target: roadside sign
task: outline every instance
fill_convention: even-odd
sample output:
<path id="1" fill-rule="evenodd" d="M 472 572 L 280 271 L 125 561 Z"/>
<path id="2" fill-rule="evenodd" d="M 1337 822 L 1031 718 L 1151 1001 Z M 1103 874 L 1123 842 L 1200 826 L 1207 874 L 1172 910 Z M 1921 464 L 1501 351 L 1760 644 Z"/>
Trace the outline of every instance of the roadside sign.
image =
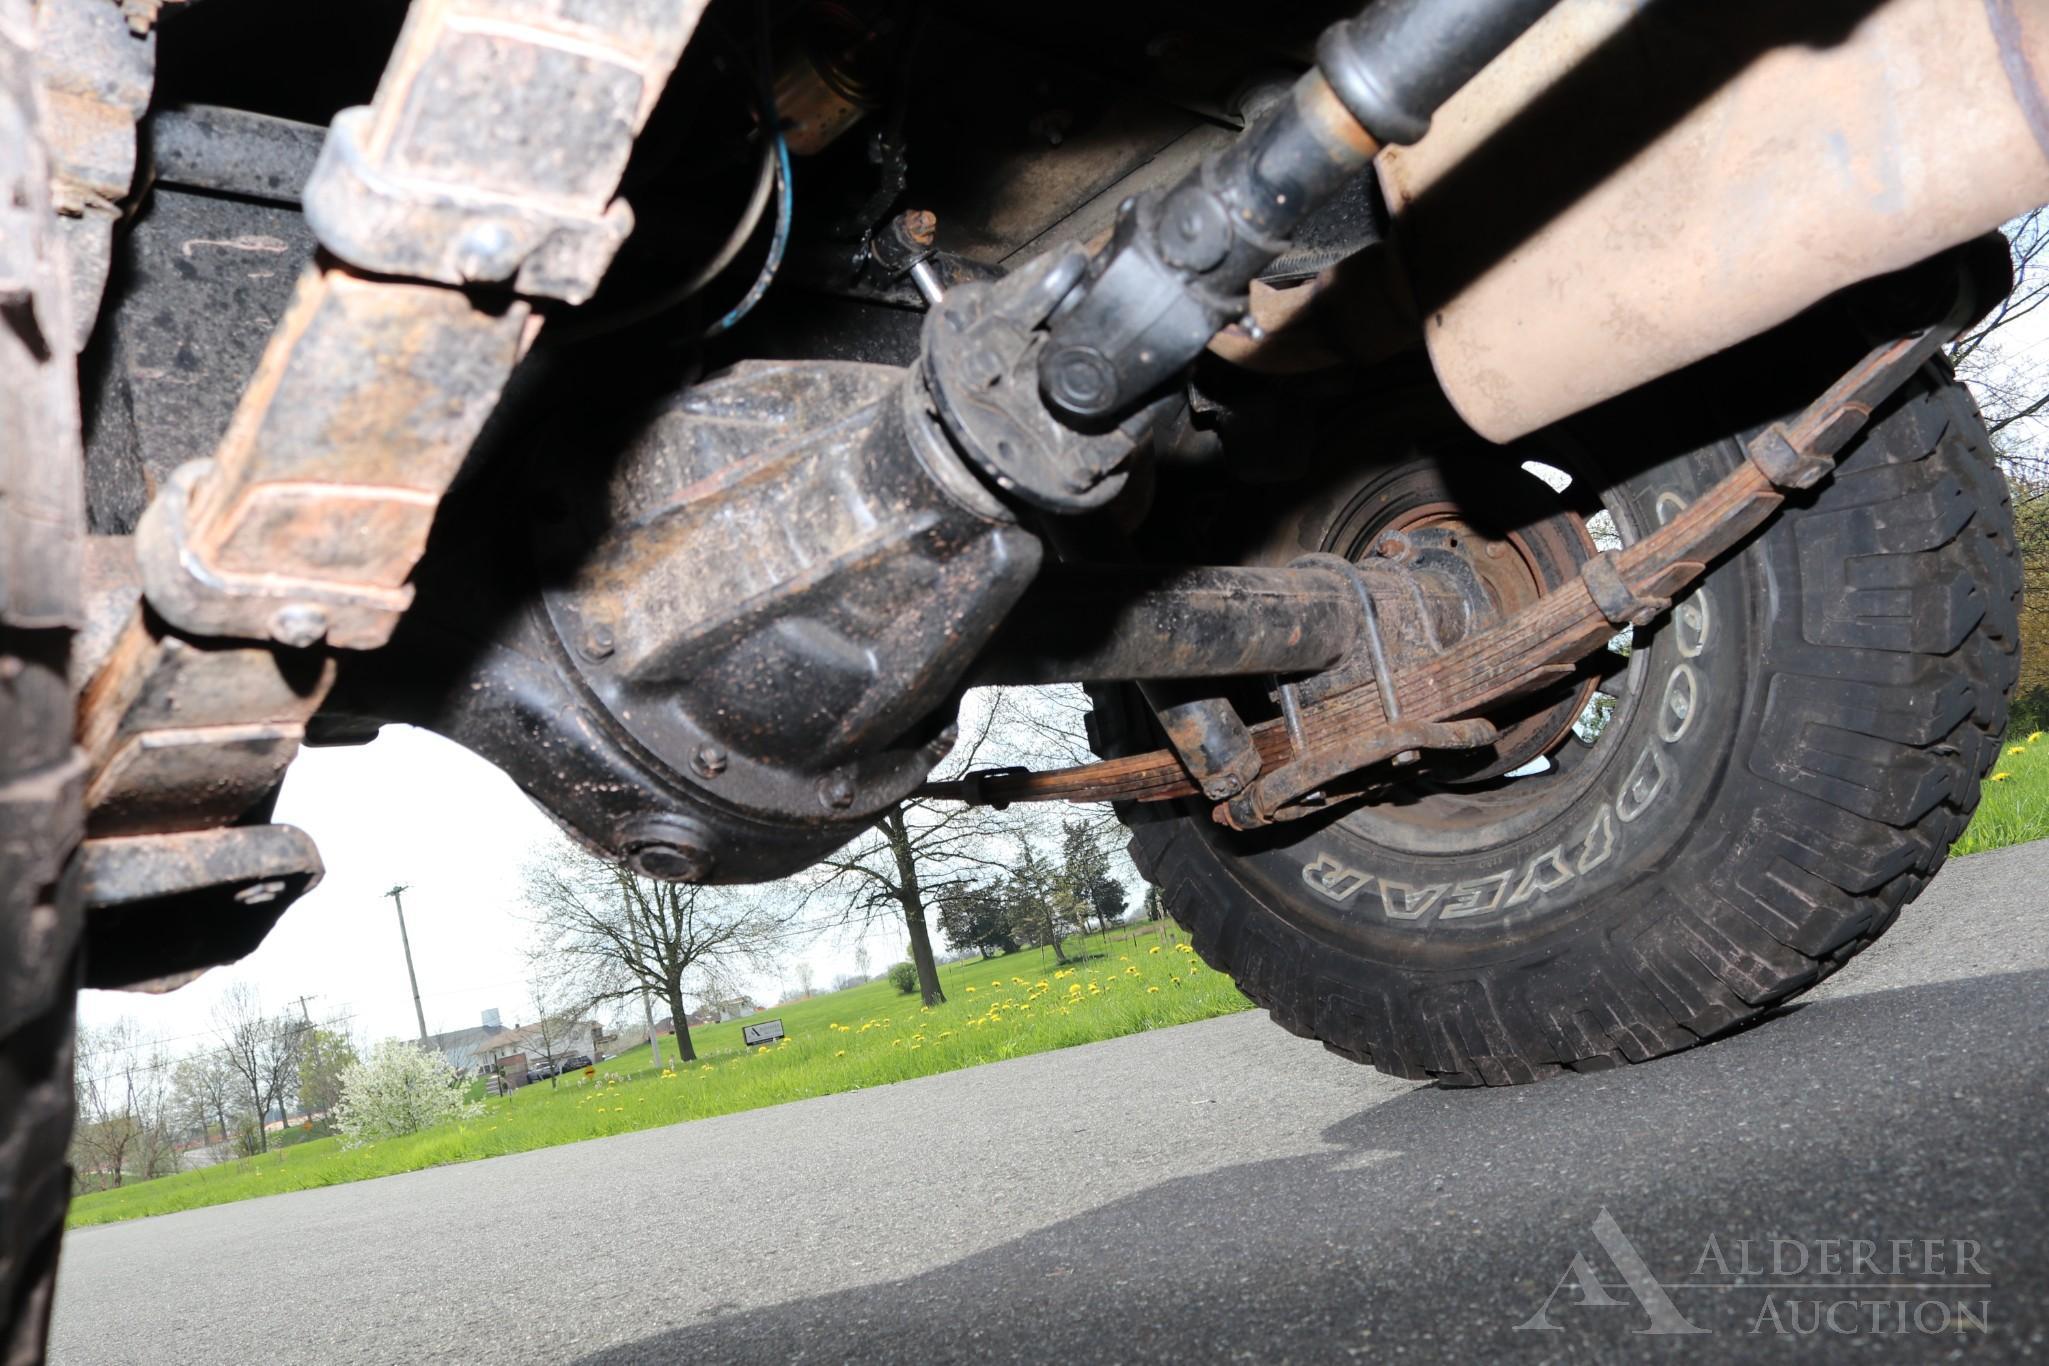
<path id="1" fill-rule="evenodd" d="M 755 1024 L 743 1024 L 743 1044 L 748 1046 L 771 1043 L 783 1037 L 785 1033 L 782 1022 L 779 1018 Z"/>

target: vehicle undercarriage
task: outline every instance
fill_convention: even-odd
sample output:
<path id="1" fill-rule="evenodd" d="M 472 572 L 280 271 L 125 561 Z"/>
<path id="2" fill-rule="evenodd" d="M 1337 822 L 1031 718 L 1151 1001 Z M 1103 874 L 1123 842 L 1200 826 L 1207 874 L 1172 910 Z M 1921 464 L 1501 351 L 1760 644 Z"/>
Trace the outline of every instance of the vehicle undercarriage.
<path id="1" fill-rule="evenodd" d="M 662 879 L 749 883 L 799 872 L 912 794 L 975 802 L 1116 801 L 1140 865 L 1206 955 L 1289 1028 L 1398 1074 L 1491 1085 L 1652 1058 L 1757 1017 L 1868 945 L 1939 864 L 1997 747 L 2014 674 L 2018 578 L 2003 483 L 1941 349 L 2009 288 L 1997 224 L 2049 195 L 2041 8 L 1921 0 L 1629 7 L 1584 0 L 1391 0 L 1262 14 L 1229 4 L 990 7 L 893 0 L 371 3 L 348 20 L 237 1 L 10 0 L 17 182 L 7 302 L 18 471 L 7 472 L 8 880 L 23 897 L 0 1038 L 63 1036 L 75 984 L 165 990 L 247 952 L 321 873 L 317 850 L 269 811 L 300 746 L 362 743 L 396 721 L 433 728 L 498 764 L 585 847 Z M 1100 764 L 933 779 L 974 685 L 1086 684 Z"/>

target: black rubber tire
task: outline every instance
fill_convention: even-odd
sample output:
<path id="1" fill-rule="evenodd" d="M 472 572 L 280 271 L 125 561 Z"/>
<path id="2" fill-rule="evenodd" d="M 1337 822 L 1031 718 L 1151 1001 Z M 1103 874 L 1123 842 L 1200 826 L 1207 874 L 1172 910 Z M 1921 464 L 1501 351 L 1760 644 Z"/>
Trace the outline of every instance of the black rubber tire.
<path id="1" fill-rule="evenodd" d="M 68 675 L 71 638 L 79 617 L 78 570 L 84 527 L 71 325 L 55 260 L 47 171 L 36 138 L 29 58 L 0 27 L 0 248 L 0 272 L 32 289 L 0 322 L 0 1365 L 42 1361 L 71 1176 L 65 1157 L 72 1123 L 73 1022 L 79 971 L 80 917 L 77 851 L 82 831 L 82 768 L 73 745 L 74 698 Z"/>
<path id="2" fill-rule="evenodd" d="M 1638 640 L 1640 706 L 1615 742 L 1624 746 L 1569 809 L 1504 843 L 1480 849 L 1394 847 L 1332 819 L 1242 837 L 1215 825 L 1201 804 L 1126 806 L 1133 858 L 1205 957 L 1288 1029 L 1397 1076 L 1456 1084 L 1510 1084 L 1667 1055 L 1751 1021 L 1820 980 L 1875 940 L 1936 871 L 1969 818 L 1998 747 L 2017 670 L 2020 574 L 2006 489 L 1970 396 L 1935 362 L 1893 397 L 1824 485 L 1799 499 Z M 1663 496 L 1690 497 L 1735 464 L 1741 449 L 1727 438 L 1671 459 L 1628 483 L 1641 517 Z M 1120 754 L 1161 743 L 1133 692 L 1098 691 L 1095 736 L 1101 753 Z M 1283 531 L 1291 549 L 1311 550 L 1327 517 L 1313 509 Z"/>

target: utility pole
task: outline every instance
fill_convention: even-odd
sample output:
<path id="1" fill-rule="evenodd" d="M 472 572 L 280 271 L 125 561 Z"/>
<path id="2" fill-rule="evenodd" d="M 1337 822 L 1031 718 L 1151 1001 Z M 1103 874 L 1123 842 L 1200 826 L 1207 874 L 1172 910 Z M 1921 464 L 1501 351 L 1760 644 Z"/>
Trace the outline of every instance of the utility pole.
<path id="1" fill-rule="evenodd" d="M 430 1043 L 417 981 L 410 952 L 409 939 L 406 932 L 401 898 L 403 891 L 409 889 L 404 885 L 396 885 L 385 894 L 393 900 L 396 908 L 409 979 L 415 1004 L 420 1040 L 423 1046 Z"/>
<path id="2" fill-rule="evenodd" d="M 299 1034 L 302 1041 L 300 1054 L 301 1072 L 301 1090 L 302 1116 L 309 1127 L 311 1123 L 310 1103 L 306 1097 L 303 1081 L 304 1046 L 303 1041 L 312 1030 L 308 1005 L 309 998 L 303 995 L 295 1002 L 300 1005 L 304 1022 Z"/>

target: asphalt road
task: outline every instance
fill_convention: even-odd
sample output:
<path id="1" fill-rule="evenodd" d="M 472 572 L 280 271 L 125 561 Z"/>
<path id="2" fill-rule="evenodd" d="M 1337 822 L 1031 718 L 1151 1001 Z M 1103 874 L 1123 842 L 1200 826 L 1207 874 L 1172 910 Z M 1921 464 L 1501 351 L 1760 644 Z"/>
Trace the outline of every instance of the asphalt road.
<path id="1" fill-rule="evenodd" d="M 500 1159 L 76 1232 L 68 1239 L 55 1315 L 58 1362 L 1098 1360 L 1639 1360 L 1672 1352 L 1740 1362 L 1774 1357 L 2014 1360 L 2049 1355 L 2049 841 L 1954 864 L 1878 946 L 1799 1006 L 1760 1027 L 1653 1065 L 1509 1090 L 1439 1092 L 1354 1067 L 1250 1014 L 909 1083 Z"/>

